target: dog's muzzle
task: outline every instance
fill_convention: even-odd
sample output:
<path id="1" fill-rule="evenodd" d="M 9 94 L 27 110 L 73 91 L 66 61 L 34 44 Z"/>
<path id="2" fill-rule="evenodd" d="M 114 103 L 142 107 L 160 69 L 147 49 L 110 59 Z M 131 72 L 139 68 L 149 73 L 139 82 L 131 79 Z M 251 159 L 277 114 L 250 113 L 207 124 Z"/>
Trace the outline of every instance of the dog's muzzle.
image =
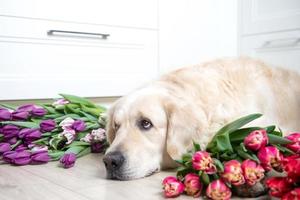
<path id="1" fill-rule="evenodd" d="M 107 178 L 110 179 L 120 179 L 119 175 L 120 175 L 121 170 L 123 163 L 124 165 L 125 158 L 121 152 L 117 151 L 113 152 L 110 152 L 105 155 L 103 159 L 103 161 L 105 165 L 107 173 Z"/>

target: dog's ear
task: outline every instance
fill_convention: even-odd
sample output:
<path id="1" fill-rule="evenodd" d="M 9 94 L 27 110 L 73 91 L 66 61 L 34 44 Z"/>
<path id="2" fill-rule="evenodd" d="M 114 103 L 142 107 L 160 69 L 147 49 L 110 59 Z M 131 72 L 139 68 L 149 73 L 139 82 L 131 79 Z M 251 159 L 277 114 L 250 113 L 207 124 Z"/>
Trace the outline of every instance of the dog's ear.
<path id="1" fill-rule="evenodd" d="M 200 109 L 195 109 L 192 104 L 188 104 L 184 103 L 184 105 L 180 105 L 180 103 L 173 101 L 167 105 L 167 111 L 168 123 L 166 141 L 166 148 L 167 152 L 173 160 L 180 160 L 182 155 L 192 148 L 194 139 L 196 141 L 202 128 L 201 127 L 204 115 L 202 113 L 196 112 Z"/>
<path id="2" fill-rule="evenodd" d="M 107 112 L 107 118 L 106 131 L 107 139 L 110 145 L 112 143 L 115 137 L 115 133 L 114 120 L 114 116 L 115 106 L 112 106 Z"/>

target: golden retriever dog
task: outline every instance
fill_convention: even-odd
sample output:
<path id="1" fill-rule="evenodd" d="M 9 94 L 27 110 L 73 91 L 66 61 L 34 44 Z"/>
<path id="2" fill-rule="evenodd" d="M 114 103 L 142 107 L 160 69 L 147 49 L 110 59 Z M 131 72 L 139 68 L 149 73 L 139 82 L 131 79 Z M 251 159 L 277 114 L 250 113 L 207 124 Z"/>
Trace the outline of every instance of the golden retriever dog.
<path id="1" fill-rule="evenodd" d="M 159 170 L 176 166 L 175 159 L 180 159 L 181 155 L 192 148 L 192 141 L 198 141 L 203 149 L 219 128 L 225 124 L 235 119 L 248 114 L 257 113 L 265 114 L 262 118 L 255 121 L 250 125 L 269 125 L 276 124 L 286 131 L 300 131 L 300 76 L 295 72 L 278 68 L 270 67 L 259 61 L 248 58 L 239 58 L 237 59 L 220 59 L 200 65 L 188 67 L 171 72 L 125 96 L 119 99 L 110 109 L 108 113 L 107 135 L 110 145 L 103 160 L 107 170 L 107 177 L 111 179 L 127 180 L 145 177 Z"/>

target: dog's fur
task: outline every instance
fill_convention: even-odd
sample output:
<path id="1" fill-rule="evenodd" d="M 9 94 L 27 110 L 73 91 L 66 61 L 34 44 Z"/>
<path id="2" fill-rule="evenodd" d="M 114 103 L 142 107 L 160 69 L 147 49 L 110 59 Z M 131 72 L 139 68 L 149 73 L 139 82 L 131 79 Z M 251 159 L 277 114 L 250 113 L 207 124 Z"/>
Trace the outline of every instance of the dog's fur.
<path id="1" fill-rule="evenodd" d="M 300 76 L 295 72 L 268 66 L 262 62 L 248 58 L 241 58 L 237 59 L 220 59 L 200 65 L 180 69 L 163 76 L 159 79 L 118 100 L 109 110 L 108 117 L 107 133 L 110 146 L 107 152 L 121 151 L 125 158 L 125 162 L 117 174 L 118 179 L 125 180 L 138 178 L 146 176 L 158 170 L 175 166 L 174 159 L 179 159 L 181 155 L 192 147 L 192 140 L 198 141 L 204 149 L 218 128 L 231 121 L 246 114 L 259 113 L 265 114 L 262 118 L 255 121 L 255 125 L 268 125 L 275 124 L 287 132 L 300 130 Z M 154 126 L 149 130 L 141 130 L 137 124 L 142 119 L 149 119 Z"/>

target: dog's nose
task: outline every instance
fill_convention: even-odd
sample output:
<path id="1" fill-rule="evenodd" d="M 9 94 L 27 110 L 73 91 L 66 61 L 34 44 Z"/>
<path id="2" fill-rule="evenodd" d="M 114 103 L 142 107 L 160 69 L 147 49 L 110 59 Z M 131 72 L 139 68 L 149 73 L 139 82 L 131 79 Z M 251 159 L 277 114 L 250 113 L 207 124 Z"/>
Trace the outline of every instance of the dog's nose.
<path id="1" fill-rule="evenodd" d="M 106 154 L 103 159 L 103 161 L 105 165 L 106 169 L 108 172 L 112 172 L 119 169 L 122 165 L 125 159 L 122 153 L 118 151 L 114 151 L 116 152 L 111 152 Z"/>

